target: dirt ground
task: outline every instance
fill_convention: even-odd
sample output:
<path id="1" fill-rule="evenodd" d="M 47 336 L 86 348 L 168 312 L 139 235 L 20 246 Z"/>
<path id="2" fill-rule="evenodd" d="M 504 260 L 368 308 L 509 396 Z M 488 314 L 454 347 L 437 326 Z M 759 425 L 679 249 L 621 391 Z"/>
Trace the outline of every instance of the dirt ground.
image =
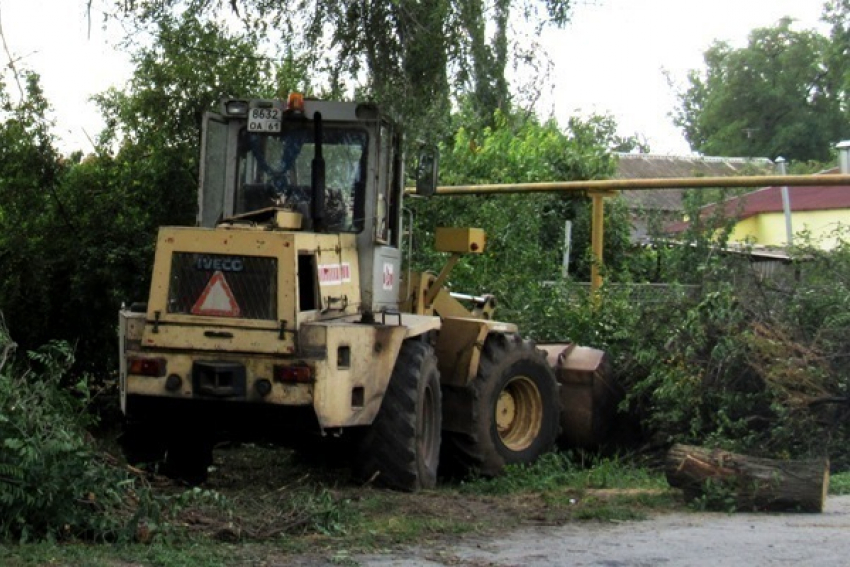
<path id="1" fill-rule="evenodd" d="M 621 567 L 731 565 L 762 566 L 786 565 L 841 566 L 850 564 L 850 496 L 831 497 L 823 514 L 763 514 L 671 513 L 655 515 L 646 520 L 617 523 L 574 523 L 557 527 L 533 527 L 516 530 L 496 537 L 474 537 L 443 545 L 410 548 L 389 554 L 354 556 L 350 564 L 367 567 L 436 566 L 498 567 L 588 566 Z"/>
<path id="2" fill-rule="evenodd" d="M 635 497 L 658 490 L 598 490 L 486 495 L 450 488 L 407 495 L 353 483 L 341 469 L 299 464 L 292 453 L 262 446 L 237 446 L 217 450 L 214 470 L 203 487 L 228 498 L 229 508 L 188 507 L 177 516 L 184 529 L 212 540 L 235 543 L 236 554 L 226 564 L 276 567 L 360 566 L 365 567 L 473 567 L 602 566 L 611 567 L 733 565 L 761 566 L 784 565 L 850 565 L 850 496 L 829 497 L 823 514 L 750 514 L 700 513 L 687 510 L 681 502 L 658 500 L 644 508 Z M 594 515 L 582 520 L 579 511 L 589 502 L 595 502 Z M 619 515 L 599 516 L 608 502 Z M 624 506 L 616 507 L 617 497 L 631 497 Z M 335 531 L 335 514 L 340 514 L 341 531 Z M 630 516 L 621 514 L 623 510 L 640 512 Z M 649 516 L 641 520 L 621 519 Z M 163 490 L 184 490 L 166 486 Z"/>

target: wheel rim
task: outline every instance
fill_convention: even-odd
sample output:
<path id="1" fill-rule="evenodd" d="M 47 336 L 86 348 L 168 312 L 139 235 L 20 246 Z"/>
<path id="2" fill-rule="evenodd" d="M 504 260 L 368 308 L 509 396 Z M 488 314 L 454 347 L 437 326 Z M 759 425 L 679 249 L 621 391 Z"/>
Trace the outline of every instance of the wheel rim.
<path id="1" fill-rule="evenodd" d="M 435 394 L 431 387 L 427 386 L 423 393 L 423 397 L 417 422 L 418 427 L 417 444 L 418 453 L 422 456 L 425 465 L 430 466 L 436 455 L 436 449 L 439 432 L 436 426 L 435 412 L 436 403 L 434 398 Z"/>
<path id="2" fill-rule="evenodd" d="M 498 434 L 503 444 L 512 451 L 520 451 L 528 448 L 539 435 L 542 423 L 543 405 L 539 390 L 530 378 L 523 376 L 518 376 L 511 379 L 505 386 L 498 398 L 495 409 L 495 421 Z"/>

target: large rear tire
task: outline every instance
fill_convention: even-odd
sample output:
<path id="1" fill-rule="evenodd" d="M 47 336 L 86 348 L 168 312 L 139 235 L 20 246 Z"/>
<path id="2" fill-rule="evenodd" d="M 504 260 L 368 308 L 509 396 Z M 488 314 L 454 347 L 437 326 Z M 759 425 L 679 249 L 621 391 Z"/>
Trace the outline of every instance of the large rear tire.
<path id="1" fill-rule="evenodd" d="M 478 373 L 469 386 L 472 405 L 465 432 L 444 432 L 444 452 L 449 468 L 464 473 L 474 472 L 486 476 L 496 476 L 507 465 L 533 462 L 542 454 L 552 449 L 559 432 L 559 402 L 557 381 L 544 355 L 531 341 L 521 339 L 518 335 L 490 334 L 486 340 L 482 351 Z"/>
<path id="2" fill-rule="evenodd" d="M 417 340 L 408 340 L 403 343 L 378 415 L 366 432 L 361 443 L 357 467 L 361 478 L 394 489 L 408 491 L 434 487 L 436 483 L 440 449 L 442 414 L 440 383 L 436 356 L 430 344 Z"/>

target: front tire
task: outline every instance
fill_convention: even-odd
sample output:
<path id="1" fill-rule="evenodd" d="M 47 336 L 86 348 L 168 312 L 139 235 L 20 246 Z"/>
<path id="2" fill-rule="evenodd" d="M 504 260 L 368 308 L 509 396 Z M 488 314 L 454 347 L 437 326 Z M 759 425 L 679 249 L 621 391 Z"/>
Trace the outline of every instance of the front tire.
<path id="1" fill-rule="evenodd" d="M 544 355 L 531 341 L 521 339 L 518 335 L 490 334 L 486 340 L 482 351 L 478 373 L 469 386 L 472 405 L 465 432 L 448 432 L 444 435 L 445 451 L 449 467 L 464 473 L 474 472 L 486 476 L 496 476 L 509 464 L 531 463 L 544 453 L 552 449 L 559 432 L 559 402 L 557 381 Z"/>
<path id="2" fill-rule="evenodd" d="M 442 415 L 440 382 L 436 356 L 430 344 L 416 340 L 408 340 L 403 343 L 377 417 L 366 432 L 360 446 L 358 466 L 360 477 L 397 490 L 410 491 L 435 487 L 439 461 Z"/>

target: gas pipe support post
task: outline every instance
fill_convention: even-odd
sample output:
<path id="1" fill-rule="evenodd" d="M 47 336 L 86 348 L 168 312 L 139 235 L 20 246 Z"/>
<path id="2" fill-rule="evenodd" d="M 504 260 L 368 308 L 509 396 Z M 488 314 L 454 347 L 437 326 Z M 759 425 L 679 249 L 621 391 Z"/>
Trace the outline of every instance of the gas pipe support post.
<path id="1" fill-rule="evenodd" d="M 603 266 L 604 244 L 604 198 L 616 194 L 611 191 L 591 191 L 590 193 L 592 204 L 592 219 L 591 242 L 593 260 L 591 268 L 591 293 L 595 296 L 602 284 L 601 266 Z"/>
<path id="2" fill-rule="evenodd" d="M 591 180 L 560 182 L 514 184 L 491 184 L 437 187 L 436 193 L 442 195 L 557 192 L 587 192 L 591 195 L 593 207 L 592 214 L 593 224 L 591 237 L 594 260 L 591 277 L 591 291 L 596 292 L 603 282 L 598 267 L 602 265 L 603 241 L 604 196 L 613 195 L 618 190 L 642 190 L 672 188 L 681 189 L 731 187 L 802 186 L 850 186 L 850 175 L 842 173 L 837 175 L 774 175 L 686 178 L 627 179 L 605 180 Z M 414 193 L 414 188 L 407 188 L 406 193 Z"/>

